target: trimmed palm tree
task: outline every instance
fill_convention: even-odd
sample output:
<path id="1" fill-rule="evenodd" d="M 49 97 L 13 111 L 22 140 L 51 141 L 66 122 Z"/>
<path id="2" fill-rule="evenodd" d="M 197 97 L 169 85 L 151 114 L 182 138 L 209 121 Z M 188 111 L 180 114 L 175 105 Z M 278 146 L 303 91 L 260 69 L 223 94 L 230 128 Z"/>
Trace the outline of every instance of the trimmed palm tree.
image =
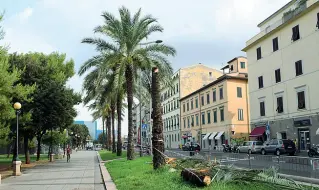
<path id="1" fill-rule="evenodd" d="M 119 10 L 120 17 L 119 19 L 112 15 L 111 13 L 105 12 L 101 15 L 104 19 L 104 24 L 95 28 L 93 32 L 101 34 L 108 38 L 108 41 L 101 38 L 86 38 L 81 42 L 95 45 L 100 54 L 87 61 L 85 65 L 82 66 L 81 70 L 88 70 L 88 69 L 96 66 L 96 64 L 102 62 L 110 68 L 122 68 L 122 72 L 117 74 L 125 76 L 126 91 L 128 108 L 128 146 L 127 159 L 130 160 L 134 159 L 133 130 L 133 119 L 132 115 L 133 97 L 133 88 L 136 77 L 137 70 L 141 70 L 150 73 L 153 65 L 161 70 L 161 74 L 170 76 L 173 72 L 171 65 L 166 56 L 174 56 L 176 52 L 174 48 L 163 44 L 147 44 L 143 45 L 140 43 L 149 38 L 151 34 L 164 31 L 163 29 L 151 15 L 141 16 L 141 8 L 132 16 L 129 10 L 122 6 Z"/>

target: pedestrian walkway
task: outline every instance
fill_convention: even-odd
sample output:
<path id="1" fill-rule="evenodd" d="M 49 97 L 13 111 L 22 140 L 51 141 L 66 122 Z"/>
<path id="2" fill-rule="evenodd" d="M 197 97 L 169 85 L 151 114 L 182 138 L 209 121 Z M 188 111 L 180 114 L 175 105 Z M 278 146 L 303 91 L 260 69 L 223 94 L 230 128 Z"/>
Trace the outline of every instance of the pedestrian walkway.
<path id="1" fill-rule="evenodd" d="M 74 150 L 72 155 L 71 153 L 71 160 L 68 164 L 66 161 L 66 158 L 62 160 L 56 160 L 56 162 L 41 166 L 38 166 L 27 171 L 23 172 L 22 176 L 15 177 L 11 177 L 2 180 L 2 184 L 0 184 L 0 189 L 3 190 L 105 190 L 104 185 L 102 181 L 101 174 L 98 161 L 97 156 L 95 151 L 80 151 L 76 152 Z"/>

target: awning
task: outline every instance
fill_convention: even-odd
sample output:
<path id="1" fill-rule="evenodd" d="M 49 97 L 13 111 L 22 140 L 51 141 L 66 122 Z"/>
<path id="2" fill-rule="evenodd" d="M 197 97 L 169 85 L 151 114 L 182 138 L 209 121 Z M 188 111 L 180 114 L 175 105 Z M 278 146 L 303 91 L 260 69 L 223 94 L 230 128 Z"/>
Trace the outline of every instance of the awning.
<path id="1" fill-rule="evenodd" d="M 183 139 L 187 138 L 187 135 L 183 135 L 182 138 L 185 138 Z"/>
<path id="2" fill-rule="evenodd" d="M 219 132 L 217 136 L 216 135 L 215 139 L 219 140 L 224 133 L 224 131 L 220 132 Z"/>
<path id="3" fill-rule="evenodd" d="M 213 140 L 217 133 L 218 132 L 214 132 L 210 135 L 209 139 L 212 140 Z"/>
<path id="4" fill-rule="evenodd" d="M 256 129 L 255 127 L 251 133 L 250 133 L 249 137 L 258 137 L 263 135 L 266 129 L 266 127 L 256 127 Z"/>
<path id="5" fill-rule="evenodd" d="M 211 133 L 207 133 L 202 140 L 207 140 L 207 139 Z"/>

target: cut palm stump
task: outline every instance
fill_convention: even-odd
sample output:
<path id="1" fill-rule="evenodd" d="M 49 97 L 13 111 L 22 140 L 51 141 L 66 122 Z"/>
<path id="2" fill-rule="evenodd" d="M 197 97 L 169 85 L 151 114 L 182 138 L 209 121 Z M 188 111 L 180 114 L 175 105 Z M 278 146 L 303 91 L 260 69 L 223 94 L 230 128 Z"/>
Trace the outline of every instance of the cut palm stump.
<path id="1" fill-rule="evenodd" d="M 209 175 L 209 170 L 201 170 L 197 171 L 192 169 L 183 169 L 181 173 L 182 178 L 186 181 L 189 181 L 190 183 L 200 187 L 206 186 L 210 185 L 211 181 L 211 177 Z"/>

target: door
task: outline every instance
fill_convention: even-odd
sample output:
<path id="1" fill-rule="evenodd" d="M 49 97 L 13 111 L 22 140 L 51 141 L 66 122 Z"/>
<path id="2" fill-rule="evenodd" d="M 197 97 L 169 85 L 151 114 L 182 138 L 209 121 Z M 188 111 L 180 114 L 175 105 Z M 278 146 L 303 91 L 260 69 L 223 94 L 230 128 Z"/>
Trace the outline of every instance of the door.
<path id="1" fill-rule="evenodd" d="M 248 152 L 248 147 L 250 142 L 244 142 L 242 147 L 240 147 L 240 151 L 243 152 Z"/>
<path id="2" fill-rule="evenodd" d="M 310 146 L 310 135 L 309 131 L 299 131 L 299 138 L 300 136 L 299 142 L 300 150 L 307 150 Z"/>
<path id="3" fill-rule="evenodd" d="M 271 149 L 272 145 L 272 144 L 274 140 L 270 140 L 269 142 L 265 144 L 265 148 L 263 148 L 267 151 L 265 152 L 272 152 L 272 147 Z"/>

